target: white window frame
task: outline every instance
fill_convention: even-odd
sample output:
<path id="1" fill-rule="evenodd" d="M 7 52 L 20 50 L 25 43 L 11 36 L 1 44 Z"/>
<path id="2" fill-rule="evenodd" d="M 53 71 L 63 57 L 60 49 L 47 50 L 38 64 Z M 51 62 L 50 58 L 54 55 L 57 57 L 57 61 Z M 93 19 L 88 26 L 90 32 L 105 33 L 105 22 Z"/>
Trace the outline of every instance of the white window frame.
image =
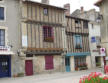
<path id="1" fill-rule="evenodd" d="M 6 6 L 2 5 L 0 5 L 0 7 L 4 7 L 4 20 L 1 20 L 0 18 L 0 22 L 6 22 Z"/>
<path id="2" fill-rule="evenodd" d="M 7 41 L 8 43 L 7 35 L 8 37 L 7 32 L 8 28 L 4 26 L 0 26 L 0 29 L 4 29 L 5 31 L 5 46 L 7 46 Z"/>

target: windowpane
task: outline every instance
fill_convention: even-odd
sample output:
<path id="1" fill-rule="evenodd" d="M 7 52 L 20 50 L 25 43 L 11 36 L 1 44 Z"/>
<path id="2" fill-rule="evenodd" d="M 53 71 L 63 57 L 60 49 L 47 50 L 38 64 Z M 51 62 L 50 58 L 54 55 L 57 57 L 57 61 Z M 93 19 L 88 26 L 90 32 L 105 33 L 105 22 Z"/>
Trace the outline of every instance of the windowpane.
<path id="1" fill-rule="evenodd" d="M 53 33 L 52 29 L 53 31 L 52 27 L 44 26 L 43 29 L 44 40 L 47 41 L 53 41 Z"/>
<path id="2" fill-rule="evenodd" d="M 4 46 L 5 44 L 5 30 L 2 30 L 1 28 L 0 33 L 0 46 Z"/>
<path id="3" fill-rule="evenodd" d="M 4 7 L 0 7 L 0 20 L 4 20 Z"/>
<path id="4" fill-rule="evenodd" d="M 48 15 L 48 8 L 44 8 L 44 15 Z"/>
<path id="5" fill-rule="evenodd" d="M 75 35 L 75 48 L 82 48 L 82 39 L 80 35 Z"/>

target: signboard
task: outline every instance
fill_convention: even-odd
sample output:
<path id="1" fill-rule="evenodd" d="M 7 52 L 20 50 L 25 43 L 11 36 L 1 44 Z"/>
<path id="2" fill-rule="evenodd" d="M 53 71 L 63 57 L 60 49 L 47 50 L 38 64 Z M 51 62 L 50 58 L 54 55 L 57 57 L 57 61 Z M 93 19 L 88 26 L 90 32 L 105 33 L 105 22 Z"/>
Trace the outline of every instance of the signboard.
<path id="1" fill-rule="evenodd" d="M 10 46 L 0 46 L 0 51 L 10 51 Z"/>
<path id="2" fill-rule="evenodd" d="M 101 56 L 105 56 L 106 55 L 105 50 L 105 48 L 100 48 L 100 52 Z"/>
<path id="3" fill-rule="evenodd" d="M 22 36 L 22 45 L 23 47 L 27 47 L 27 36 Z"/>
<path id="4" fill-rule="evenodd" d="M 96 38 L 95 37 L 91 37 L 91 43 L 92 43 L 96 42 Z"/>

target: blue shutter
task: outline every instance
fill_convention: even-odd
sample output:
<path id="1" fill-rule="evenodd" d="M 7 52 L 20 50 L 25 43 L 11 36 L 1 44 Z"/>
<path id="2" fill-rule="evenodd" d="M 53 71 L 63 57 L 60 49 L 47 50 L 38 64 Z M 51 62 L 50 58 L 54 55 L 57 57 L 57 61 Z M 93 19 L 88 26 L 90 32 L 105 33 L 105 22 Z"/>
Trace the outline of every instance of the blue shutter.
<path id="1" fill-rule="evenodd" d="M 4 7 L 0 7 L 0 20 L 4 20 Z"/>
<path id="2" fill-rule="evenodd" d="M 80 45 L 80 48 L 82 48 L 82 39 L 81 35 L 74 35 L 74 46 L 77 47 L 75 46 Z"/>
<path id="3" fill-rule="evenodd" d="M 72 36 L 74 37 L 74 47 L 76 47 L 76 35 Z"/>

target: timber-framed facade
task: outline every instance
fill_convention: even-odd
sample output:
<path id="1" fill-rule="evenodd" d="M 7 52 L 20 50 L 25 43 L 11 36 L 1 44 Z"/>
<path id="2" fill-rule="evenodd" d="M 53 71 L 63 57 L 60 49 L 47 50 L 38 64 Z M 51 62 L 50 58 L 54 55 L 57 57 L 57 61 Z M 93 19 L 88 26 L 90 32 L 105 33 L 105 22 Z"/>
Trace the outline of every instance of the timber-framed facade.
<path id="1" fill-rule="evenodd" d="M 90 55 L 89 40 L 89 35 L 88 22 L 90 21 L 82 19 L 73 17 L 71 16 L 66 16 L 66 27 L 67 25 L 66 29 L 67 45 L 67 52 L 65 60 L 66 71 L 70 72 L 68 71 L 80 70 L 84 69 L 91 68 L 91 62 Z M 81 66 L 83 66 L 83 68 L 81 69 Z"/>
<path id="2" fill-rule="evenodd" d="M 64 8 L 61 8 L 49 5 L 36 2 L 30 1 L 23 1 L 21 5 L 22 11 L 22 20 L 21 24 L 22 40 L 22 50 L 21 48 L 22 54 L 19 56 L 23 56 L 20 58 L 22 58 L 23 68 L 25 68 L 23 72 L 25 72 L 25 75 L 31 75 L 37 73 L 42 73 L 58 71 L 63 71 L 64 69 L 64 61 L 62 57 L 65 55 L 63 55 L 64 51 L 64 38 L 63 34 L 65 34 L 65 30 L 64 23 L 65 17 Z M 30 68 L 31 66 L 31 70 Z"/>

